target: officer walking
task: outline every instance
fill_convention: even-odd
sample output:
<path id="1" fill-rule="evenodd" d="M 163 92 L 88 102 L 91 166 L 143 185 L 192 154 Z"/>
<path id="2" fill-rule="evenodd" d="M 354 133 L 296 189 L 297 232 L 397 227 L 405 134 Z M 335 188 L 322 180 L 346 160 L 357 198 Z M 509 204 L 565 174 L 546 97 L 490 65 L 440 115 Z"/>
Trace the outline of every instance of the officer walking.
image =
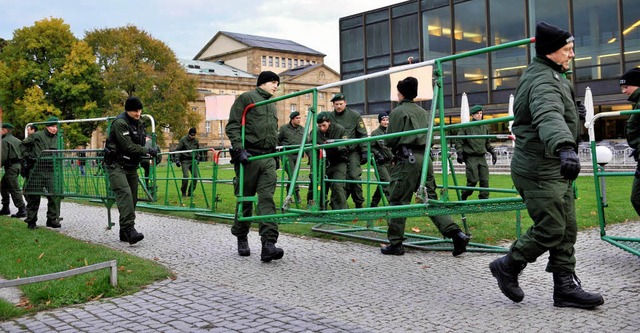
<path id="1" fill-rule="evenodd" d="M 249 105 L 270 99 L 277 91 L 280 81 L 278 75 L 270 71 L 262 71 L 258 77 L 255 90 L 243 93 L 235 101 L 231 108 L 229 120 L 226 129 L 226 133 L 230 140 L 232 147 L 232 161 L 236 176 L 234 180 L 235 194 L 239 195 L 240 185 L 243 189 L 243 197 L 258 196 L 257 215 L 270 215 L 275 214 L 275 203 L 273 198 L 275 190 L 277 177 L 276 172 L 276 162 L 274 158 L 268 158 L 249 161 L 248 157 L 274 153 L 276 148 L 278 126 L 275 102 L 251 108 L 246 114 L 245 121 L 244 146 L 242 135 L 242 119 L 245 108 Z M 259 232 L 262 244 L 261 261 L 266 262 L 281 259 L 285 252 L 276 246 L 279 234 L 277 223 L 259 221 Z M 250 250 L 247 237 L 251 225 L 251 221 L 240 221 L 236 218 L 231 229 L 232 234 L 237 237 L 238 246 L 237 250 L 240 256 L 250 256 Z M 252 202 L 242 202 L 242 217 L 252 217 Z M 243 183 L 239 184 L 241 163 L 244 167 Z"/>
<path id="2" fill-rule="evenodd" d="M 148 154 L 152 157 L 157 157 L 158 149 L 154 147 L 145 148 L 145 131 L 143 123 L 140 121 L 143 105 L 138 97 L 128 97 L 125 103 L 125 111 L 118 115 L 111 125 L 106 147 L 105 162 L 111 188 L 114 193 L 119 213 L 119 240 L 134 245 L 145 237 L 135 229 L 135 208 L 137 203 L 139 178 L 137 170 L 143 155 Z"/>
<path id="3" fill-rule="evenodd" d="M 182 172 L 183 176 L 181 190 L 183 197 L 187 196 L 191 196 L 196 187 L 197 181 L 199 177 L 197 165 L 193 165 L 195 159 L 195 164 L 199 163 L 197 159 L 199 152 L 184 152 L 178 154 L 176 164 L 177 166 L 182 168 Z M 188 135 L 184 136 L 180 139 L 176 150 L 181 151 L 196 150 L 200 148 L 198 139 L 196 138 L 197 130 L 193 127 L 188 131 Z M 190 177 L 192 179 L 191 186 L 188 186 Z"/>
<path id="4" fill-rule="evenodd" d="M 553 274 L 554 288 L 553 294 L 554 306 L 561 307 L 592 308 L 605 303 L 601 295 L 584 291 L 575 273 L 575 246 L 577 235 L 575 196 L 572 185 L 580 170 L 580 163 L 577 153 L 577 142 L 579 134 L 579 117 L 576 107 L 572 85 L 563 74 L 567 72 L 574 54 L 574 37 L 568 32 L 544 21 L 536 24 L 535 43 L 536 56 L 524 71 L 517 85 L 514 106 L 514 119 L 512 130 L 516 137 L 516 144 L 511 164 L 511 174 L 514 185 L 521 196 L 534 223 L 520 238 L 513 243 L 508 254 L 493 261 L 489 266 L 503 294 L 514 302 L 521 302 L 525 295 L 518 283 L 518 276 L 528 263 L 535 262 L 542 254 L 549 253 L 546 271 Z"/>
<path id="5" fill-rule="evenodd" d="M 278 134 L 278 145 L 287 146 L 300 145 L 305 132 L 305 127 L 300 125 L 301 123 L 301 117 L 299 112 L 294 111 L 289 115 L 290 121 L 286 124 L 282 125 L 279 129 Z M 284 157 L 287 163 L 283 166 L 290 180 L 294 172 L 295 166 L 297 162 L 297 154 L 291 154 Z M 296 183 L 294 193 L 296 203 L 300 203 L 300 198 L 299 187 Z M 287 185 L 287 192 L 289 189 L 289 185 Z M 290 151 L 293 148 L 289 148 Z"/>
<path id="6" fill-rule="evenodd" d="M 18 179 L 21 169 L 22 153 L 20 149 L 20 145 L 21 141 L 12 135 L 13 125 L 10 123 L 2 123 L 2 165 L 5 171 L 0 184 L 0 188 L 2 207 L 0 210 L 0 215 L 10 215 L 10 199 L 13 199 L 13 203 L 19 209 L 16 213 L 11 215 L 11 217 L 18 218 L 23 218 L 27 216 L 26 211 L 26 205 L 23 199 L 22 191 Z"/>
<path id="7" fill-rule="evenodd" d="M 48 156 L 38 164 L 38 168 L 33 169 L 37 160 L 42 154 L 44 150 L 58 150 L 58 118 L 54 116 L 48 118 L 45 124 L 45 129 L 34 133 L 25 138 L 21 144 L 20 149 L 28 167 L 22 171 L 23 176 L 26 176 L 25 183 L 25 192 L 38 193 L 44 192 L 55 193 L 54 165 L 51 162 L 51 156 Z M 47 216 L 46 226 L 52 228 L 61 228 L 60 207 L 62 197 L 56 196 L 46 195 L 48 201 L 46 217 Z M 35 229 L 41 198 L 40 194 L 25 194 L 27 214 L 25 221 L 29 229 Z"/>
<path id="8" fill-rule="evenodd" d="M 382 182 L 390 182 L 390 175 L 389 166 L 393 157 L 393 153 L 391 149 L 386 146 L 385 140 L 371 141 L 371 150 L 376 163 L 379 178 L 378 180 Z M 379 127 L 371 133 L 371 137 L 387 134 L 388 125 L 389 123 L 389 115 L 384 111 L 383 113 L 378 114 Z M 389 198 L 389 185 L 378 185 L 378 186 L 371 199 L 371 207 L 377 207 L 382 197 L 383 193 L 387 199 Z"/>
<path id="9" fill-rule="evenodd" d="M 631 203 L 638 215 L 640 215 L 640 162 L 638 156 L 638 152 L 640 152 L 640 114 L 632 114 L 627 121 L 625 129 L 625 135 L 630 148 L 632 148 L 632 153 L 631 155 L 637 163 L 635 175 L 633 180 L 630 198 Z M 632 68 L 623 74 L 620 80 L 620 84 L 622 93 L 628 96 L 628 101 L 632 102 L 634 106 L 634 110 L 640 109 L 640 78 L 640 68 Z"/>
<path id="10" fill-rule="evenodd" d="M 333 104 L 334 110 L 331 114 L 331 123 L 341 125 L 346 131 L 348 138 L 352 139 L 359 138 L 363 138 L 368 136 L 367 131 L 361 116 L 359 113 L 348 108 L 346 99 L 343 94 L 338 93 L 330 100 Z M 349 151 L 347 155 L 348 161 L 347 180 L 356 181 L 361 181 L 362 168 L 361 165 L 367 163 L 367 144 L 364 143 L 356 145 L 348 145 Z M 360 183 L 350 183 L 346 185 L 347 193 L 347 198 L 350 194 L 356 208 L 362 208 L 364 201 L 362 186 Z"/>
<path id="11" fill-rule="evenodd" d="M 464 138 L 456 141 L 457 162 L 466 164 L 466 171 L 467 187 L 474 187 L 479 183 L 481 188 L 489 188 L 489 170 L 485 156 L 488 151 L 492 157 L 492 164 L 495 165 L 497 161 L 497 156 L 493 147 L 488 138 Z M 458 132 L 458 135 L 489 135 L 488 125 L 481 125 L 479 126 L 465 127 Z M 483 119 L 483 111 L 481 105 L 476 105 L 471 108 L 470 113 L 472 117 L 472 121 L 479 121 Z M 473 190 L 464 190 L 461 195 L 462 200 L 466 200 L 473 192 Z M 479 194 L 479 199 L 489 199 L 489 191 L 481 190 Z"/>
<path id="12" fill-rule="evenodd" d="M 427 139 L 427 134 L 412 135 L 390 138 L 386 140 L 387 145 L 394 151 L 396 160 L 391 172 L 391 187 L 389 200 L 391 205 L 405 205 L 410 204 L 414 192 L 418 190 Z M 388 133 L 397 133 L 429 127 L 430 122 L 430 114 L 425 110 L 416 104 L 413 100 L 417 95 L 418 87 L 418 80 L 413 77 L 408 77 L 398 82 L 397 86 L 399 105 L 390 114 Z M 465 252 L 470 237 L 461 231 L 459 227 L 448 214 L 447 215 L 429 216 L 442 235 L 452 239 L 454 247 L 452 254 L 457 256 Z M 406 217 L 390 218 L 387 235 L 390 245 L 381 248 L 382 253 L 388 255 L 403 255 L 405 251 L 403 246 Z M 429 158 L 426 182 L 428 199 L 437 199 L 436 186 L 432 161 Z"/>

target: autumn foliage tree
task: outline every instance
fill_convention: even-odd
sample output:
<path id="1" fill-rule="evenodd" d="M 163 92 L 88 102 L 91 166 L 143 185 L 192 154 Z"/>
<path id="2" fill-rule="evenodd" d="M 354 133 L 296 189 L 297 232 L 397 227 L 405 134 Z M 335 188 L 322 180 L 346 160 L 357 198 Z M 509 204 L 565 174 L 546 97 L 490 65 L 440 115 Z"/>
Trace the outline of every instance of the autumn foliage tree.
<path id="1" fill-rule="evenodd" d="M 169 127 L 173 133 L 186 133 L 188 128 L 197 124 L 201 119 L 199 114 L 188 108 L 188 102 L 195 100 L 197 96 L 196 83 L 179 64 L 173 51 L 163 42 L 154 38 L 147 33 L 134 26 L 100 29 L 88 32 L 84 39 L 91 47 L 101 70 L 107 104 L 105 115 L 114 116 L 123 111 L 123 104 L 128 96 L 136 96 L 140 98 L 144 106 L 143 114 L 152 115 L 158 128 Z M 164 143 L 163 135 L 158 135 L 159 143 Z"/>
<path id="2" fill-rule="evenodd" d="M 14 30 L 13 39 L 5 42 L 0 55 L 0 103 L 4 109 L 5 121 L 12 122 L 17 128 L 23 128 L 28 122 L 42 122 L 52 115 L 64 119 L 73 119 L 94 118 L 100 115 L 103 104 L 103 85 L 96 59 L 90 47 L 71 33 L 70 28 L 62 19 L 50 18 L 35 22 L 34 26 Z M 71 146 L 88 142 L 97 123 L 75 123 L 63 126 L 66 140 Z"/>

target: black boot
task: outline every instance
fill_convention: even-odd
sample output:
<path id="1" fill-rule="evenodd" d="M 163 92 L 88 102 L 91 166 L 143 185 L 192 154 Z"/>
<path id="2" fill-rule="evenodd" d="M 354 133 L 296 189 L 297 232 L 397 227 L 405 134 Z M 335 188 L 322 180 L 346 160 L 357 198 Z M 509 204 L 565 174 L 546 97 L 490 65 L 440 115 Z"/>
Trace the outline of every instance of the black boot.
<path id="1" fill-rule="evenodd" d="M 27 224 L 27 228 L 30 229 L 35 229 L 37 228 L 36 224 L 36 220 L 30 221 L 26 221 L 25 219 L 25 221 Z"/>
<path id="2" fill-rule="evenodd" d="M 12 214 L 10 212 L 9 205 L 3 205 L 1 210 L 0 208 L 0 215 L 8 215 Z"/>
<path id="3" fill-rule="evenodd" d="M 262 243 L 261 261 L 265 262 L 269 262 L 273 260 L 277 260 L 282 258 L 284 254 L 284 253 L 283 249 L 279 248 L 276 247 L 274 242 L 268 241 L 266 241 Z"/>
<path id="4" fill-rule="evenodd" d="M 599 294 L 586 292 L 581 287 L 581 282 L 574 273 L 564 272 L 553 272 L 554 290 L 553 296 L 554 302 L 554 306 L 559 307 L 572 307 L 586 309 L 590 309 L 603 304 L 605 299 Z"/>
<path id="5" fill-rule="evenodd" d="M 402 243 L 398 244 L 391 244 L 387 246 L 385 246 L 381 248 L 381 253 L 387 255 L 404 255 L 405 253 L 404 247 Z"/>
<path id="6" fill-rule="evenodd" d="M 60 228 L 61 226 L 60 222 L 58 222 L 62 219 L 58 218 L 52 219 L 48 218 L 46 222 L 46 226 L 52 228 Z"/>
<path id="7" fill-rule="evenodd" d="M 453 242 L 454 248 L 452 252 L 452 256 L 457 256 L 465 252 L 466 252 L 466 246 L 467 246 L 469 242 L 471 237 L 460 230 L 456 230 L 451 236 Z"/>
<path id="8" fill-rule="evenodd" d="M 242 256 L 250 256 L 250 248 L 249 246 L 247 237 L 246 236 L 244 237 L 237 237 L 237 241 L 238 245 L 237 250 L 239 255 Z"/>
<path id="9" fill-rule="evenodd" d="M 25 218 L 27 215 L 26 208 L 25 207 L 19 208 L 18 212 L 17 213 L 11 215 L 12 218 Z"/>
<path id="10" fill-rule="evenodd" d="M 124 229 L 124 233 L 121 228 L 121 232 L 120 235 L 122 241 L 122 237 L 124 234 L 125 240 L 123 241 L 126 241 L 131 245 L 135 244 L 140 241 L 143 240 L 144 236 L 142 233 L 137 232 L 135 228 L 133 226 L 128 228 Z"/>
<path id="11" fill-rule="evenodd" d="M 489 267 L 493 276 L 497 279 L 498 284 L 503 294 L 511 300 L 515 302 L 520 302 L 524 298 L 524 294 L 518 283 L 518 276 L 522 270 L 526 267 L 526 263 L 515 262 L 509 253 L 505 256 L 497 259 L 490 263 Z"/>

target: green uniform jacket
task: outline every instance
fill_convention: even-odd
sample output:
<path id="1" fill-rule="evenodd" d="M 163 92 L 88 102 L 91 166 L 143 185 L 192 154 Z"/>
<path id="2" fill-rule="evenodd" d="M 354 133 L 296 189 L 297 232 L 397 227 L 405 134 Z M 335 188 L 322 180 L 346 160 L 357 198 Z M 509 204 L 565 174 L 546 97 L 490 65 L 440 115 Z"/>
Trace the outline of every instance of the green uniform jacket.
<path id="1" fill-rule="evenodd" d="M 560 160 L 556 152 L 561 147 L 570 146 L 577 150 L 577 145 L 579 130 L 579 117 L 575 105 L 573 89 L 571 84 L 560 71 L 561 67 L 549 60 L 536 57 L 522 75 L 517 86 L 514 107 L 514 121 L 512 129 L 516 137 L 514 156 L 511 163 L 512 172 L 526 178 L 542 180 L 563 179 L 560 170 Z"/>
<path id="2" fill-rule="evenodd" d="M 194 150 L 199 149 L 199 142 L 196 138 L 190 139 L 187 134 L 180 139 L 177 147 L 176 148 L 177 151 L 190 150 Z M 179 161 L 186 161 L 184 160 L 192 161 L 192 153 L 180 153 L 177 157 Z M 197 155 L 199 153 L 196 153 L 196 157 Z"/>
<path id="3" fill-rule="evenodd" d="M 393 157 L 393 153 L 391 149 L 387 146 L 384 140 L 371 141 L 371 148 L 374 155 L 380 154 L 384 157 L 386 161 L 390 161 Z M 371 137 L 376 136 L 387 134 L 387 128 L 382 128 L 384 127 L 380 126 L 371 133 Z"/>
<path id="4" fill-rule="evenodd" d="M 640 148 L 640 114 L 632 114 L 628 119 L 626 124 L 625 133 L 626 138 L 628 143 L 631 148 L 636 149 Z M 634 103 L 634 109 L 640 109 L 640 88 L 638 88 L 629 96 L 628 100 Z"/>
<path id="5" fill-rule="evenodd" d="M 338 124 L 331 123 L 326 133 L 322 133 L 319 129 L 317 132 L 317 144 L 325 144 L 328 140 L 345 139 L 349 138 L 346 131 L 344 127 Z M 340 162 L 347 162 L 347 146 L 340 146 L 337 147 L 326 149 L 327 159 L 331 165 L 331 163 Z"/>
<path id="6" fill-rule="evenodd" d="M 368 136 L 367 131 L 361 116 L 359 113 L 348 108 L 345 108 L 344 112 L 338 113 L 334 110 L 334 111 L 330 113 L 331 117 L 331 123 L 341 125 L 345 129 L 347 137 L 351 139 L 356 138 L 363 138 Z M 359 145 L 361 153 L 367 151 L 367 143 L 363 143 Z M 354 149 L 358 146 L 351 146 L 350 150 Z"/>
<path id="7" fill-rule="evenodd" d="M 22 152 L 22 156 L 31 158 L 36 159 L 40 156 L 43 150 L 57 150 L 57 135 L 52 134 L 46 129 L 32 134 L 24 139 L 21 144 L 20 148 Z"/>
<path id="8" fill-rule="evenodd" d="M 474 156 L 484 156 L 488 152 L 493 153 L 495 149 L 491 145 L 489 139 L 483 138 L 467 138 L 465 139 L 460 139 L 456 140 L 455 144 L 457 152 L 462 151 L 465 155 Z M 477 126 L 468 127 L 461 129 L 458 133 L 458 135 L 489 135 L 488 125 L 481 125 Z"/>
<path id="9" fill-rule="evenodd" d="M 2 154 L 1 161 L 3 166 L 9 164 L 13 164 L 20 163 L 22 156 L 22 152 L 20 148 L 21 141 L 15 137 L 11 133 L 7 133 L 6 135 L 2 136 Z"/>
<path id="10" fill-rule="evenodd" d="M 249 150 L 256 150 L 262 152 L 270 152 L 274 151 L 277 144 L 278 121 L 276 113 L 276 105 L 273 103 L 252 108 L 246 113 L 245 132 L 245 141 L 244 149 Z M 228 124 L 226 126 L 226 133 L 231 143 L 233 149 L 242 149 L 242 117 L 245 107 L 250 104 L 267 100 L 273 96 L 261 88 L 256 88 L 254 91 L 246 92 L 242 94 L 236 99 L 231 108 Z"/>
<path id="11" fill-rule="evenodd" d="M 395 133 L 429 127 L 430 117 L 429 113 L 417 105 L 413 101 L 407 100 L 403 100 L 392 112 L 390 115 L 390 120 L 387 132 L 388 134 Z M 423 146 L 426 144 L 427 134 L 422 134 L 414 135 L 390 138 L 385 140 L 387 145 L 394 151 L 401 145 L 418 146 Z"/>
<path id="12" fill-rule="evenodd" d="M 291 121 L 289 123 L 282 125 L 279 129 L 277 138 L 278 144 L 284 146 L 299 145 L 302 143 L 302 139 L 305 131 L 305 127 L 301 126 L 295 128 L 291 125 Z"/>
<path id="13" fill-rule="evenodd" d="M 125 111 L 116 118 L 111 125 L 107 147 L 117 152 L 117 158 L 116 162 L 127 168 L 137 168 L 141 160 L 142 155 L 146 154 L 145 142 L 146 138 L 144 127 L 142 122 L 129 117 Z"/>

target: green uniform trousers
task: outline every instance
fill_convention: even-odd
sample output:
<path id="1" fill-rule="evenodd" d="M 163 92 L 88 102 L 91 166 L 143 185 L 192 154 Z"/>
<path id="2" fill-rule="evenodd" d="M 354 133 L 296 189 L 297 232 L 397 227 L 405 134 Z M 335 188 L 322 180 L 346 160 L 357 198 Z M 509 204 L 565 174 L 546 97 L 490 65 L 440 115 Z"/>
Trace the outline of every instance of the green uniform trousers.
<path id="1" fill-rule="evenodd" d="M 489 171 L 487 162 L 485 156 L 470 156 L 465 155 L 466 177 L 467 181 L 466 186 L 469 187 L 475 187 L 479 183 L 481 187 L 489 188 Z M 489 199 L 489 191 L 480 191 L 479 195 L 479 199 Z M 462 192 L 462 197 L 466 199 L 467 197 L 471 196 L 474 191 L 472 190 L 466 190 Z"/>
<path id="2" fill-rule="evenodd" d="M 118 164 L 111 164 L 107 169 L 111 189 L 114 193 L 117 207 L 119 212 L 119 223 L 120 229 L 126 229 L 130 227 L 134 227 L 136 218 L 135 209 L 137 203 L 138 193 L 138 185 L 139 177 L 136 169 L 129 170 L 124 168 Z"/>
<path id="3" fill-rule="evenodd" d="M 526 178 L 512 172 L 512 179 L 517 190 L 523 199 L 529 214 L 534 223 L 519 239 L 514 242 L 511 248 L 512 257 L 517 261 L 524 262 L 533 262 L 544 253 L 548 251 L 549 255 L 546 272 L 574 272 L 576 260 L 574 254 L 574 247 L 577 236 L 577 228 L 574 192 L 572 186 L 572 182 L 564 179 L 539 181 Z"/>
<path id="4" fill-rule="evenodd" d="M 347 155 L 348 163 L 346 173 L 346 180 L 361 181 L 362 169 L 360 162 L 360 154 L 357 149 L 352 151 Z M 357 207 L 361 207 L 365 200 L 363 194 L 362 187 L 362 183 L 346 183 L 347 199 L 349 194 Z"/>
<path id="5" fill-rule="evenodd" d="M 256 215 L 270 215 L 275 214 L 275 203 L 273 198 L 277 179 L 275 158 L 268 158 L 264 159 L 254 160 L 244 166 L 243 189 L 243 197 L 258 196 L 258 201 Z M 262 242 L 270 241 L 276 243 L 279 235 L 278 226 L 276 222 L 265 222 L 259 221 L 259 233 Z M 251 221 L 240 221 L 236 218 L 231 229 L 232 234 L 238 237 L 246 237 L 250 231 Z M 240 166 L 237 162 L 234 166 L 235 173 L 234 184 L 235 195 L 239 196 Z M 242 217 L 248 217 L 252 216 L 253 207 L 252 202 L 242 202 Z"/>
<path id="6" fill-rule="evenodd" d="M 331 196 L 330 200 L 331 208 L 335 210 L 340 209 L 348 209 L 347 200 L 347 196 L 346 185 L 343 181 L 347 178 L 347 171 L 348 167 L 346 162 L 338 162 L 336 163 L 331 163 L 326 169 L 326 174 L 327 178 L 331 180 L 335 180 L 335 182 L 330 182 L 329 186 L 325 186 L 325 199 L 326 197 L 327 189 L 330 188 L 331 190 Z"/>
<path id="7" fill-rule="evenodd" d="M 410 163 L 405 159 L 399 159 L 393 167 L 391 177 L 390 205 L 406 205 L 410 204 L 414 193 L 419 187 L 422 166 L 424 154 L 413 152 L 416 159 L 415 163 Z M 393 245 L 401 244 L 405 240 L 404 235 L 406 218 L 390 218 L 387 234 L 389 242 Z M 434 224 L 443 235 L 447 235 L 460 228 L 456 224 L 450 216 L 446 215 L 440 216 L 429 216 Z M 429 161 L 427 175 L 427 194 L 429 198 L 433 199 L 437 198 L 435 181 L 432 161 Z"/>
<path id="8" fill-rule="evenodd" d="M 632 185 L 632 189 L 630 197 L 630 200 L 637 214 L 640 215 L 640 178 L 638 178 L 640 175 L 636 176 L 634 176 Z M 640 166 L 636 169 L 640 171 Z M 638 171 L 635 172 L 638 173 Z"/>
<path id="9" fill-rule="evenodd" d="M 25 207 L 25 203 L 23 199 L 23 195 L 22 190 L 19 183 L 18 176 L 19 176 L 21 167 L 19 163 L 13 163 L 15 164 L 6 165 L 4 166 L 5 172 L 0 182 L 0 191 L 2 207 L 3 206 L 9 207 L 10 199 L 12 199 L 14 204 L 18 209 L 22 209 Z"/>
<path id="10" fill-rule="evenodd" d="M 389 200 L 390 193 L 389 191 L 390 185 L 378 185 L 372 197 L 371 202 L 371 207 L 376 207 L 380 202 L 383 194 Z M 388 164 L 384 164 L 380 165 L 378 163 L 377 167 L 378 175 L 378 181 L 383 182 L 390 182 L 391 178 Z"/>
<path id="11" fill-rule="evenodd" d="M 181 192 L 186 195 L 191 196 L 196 187 L 198 181 L 199 175 L 197 162 L 196 165 L 192 165 L 192 160 L 185 160 L 181 162 L 182 176 L 183 177 L 181 187 Z M 191 186 L 188 185 L 191 178 Z"/>
<path id="12" fill-rule="evenodd" d="M 37 216 L 41 200 L 41 195 L 45 195 L 48 200 L 46 217 L 47 215 L 47 219 L 54 220 L 60 217 L 60 206 L 62 197 L 56 196 L 47 196 L 46 193 L 56 193 L 55 182 L 53 171 L 46 172 L 44 170 L 38 170 L 38 172 L 32 171 L 28 179 L 25 180 L 25 187 L 24 192 L 29 193 L 44 193 L 42 194 L 33 194 L 25 195 L 27 212 L 27 216 L 25 220 L 28 223 L 37 221 Z"/>

